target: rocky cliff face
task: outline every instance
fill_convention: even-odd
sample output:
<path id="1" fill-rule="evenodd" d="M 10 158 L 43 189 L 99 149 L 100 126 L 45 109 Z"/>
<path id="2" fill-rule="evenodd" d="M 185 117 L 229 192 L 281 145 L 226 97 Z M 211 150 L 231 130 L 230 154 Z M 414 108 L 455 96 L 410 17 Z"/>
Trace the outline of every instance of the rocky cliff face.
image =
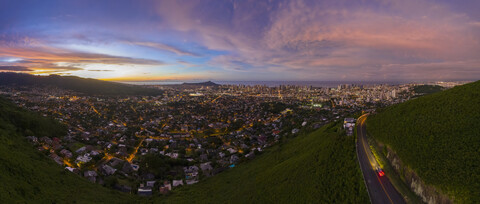
<path id="1" fill-rule="evenodd" d="M 407 183 L 411 190 L 421 198 L 423 202 L 430 204 L 438 204 L 436 203 L 445 204 L 450 204 L 454 201 L 448 197 L 440 192 L 440 190 L 432 186 L 426 185 L 416 173 L 411 169 L 403 164 L 402 162 L 393 150 L 387 147 L 387 154 L 386 156 L 389 161 L 398 174 L 399 174 L 403 181 Z"/>

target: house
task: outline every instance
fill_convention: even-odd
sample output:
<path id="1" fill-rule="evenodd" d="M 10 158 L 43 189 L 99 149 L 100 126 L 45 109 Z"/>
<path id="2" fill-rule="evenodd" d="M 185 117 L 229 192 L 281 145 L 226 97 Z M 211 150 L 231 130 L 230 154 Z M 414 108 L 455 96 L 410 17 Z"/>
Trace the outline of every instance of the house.
<path id="1" fill-rule="evenodd" d="M 201 168 L 203 172 L 208 171 L 210 171 L 214 168 L 211 166 L 211 162 L 208 162 L 200 164 L 200 170 Z"/>
<path id="2" fill-rule="evenodd" d="M 96 177 L 97 175 L 98 174 L 94 171 L 87 171 L 85 172 L 84 173 L 84 177 Z"/>
<path id="3" fill-rule="evenodd" d="M 157 181 L 153 180 L 151 181 L 147 181 L 146 184 L 147 187 L 152 187 L 153 188 L 156 182 Z"/>
<path id="4" fill-rule="evenodd" d="M 173 182 L 173 187 L 178 187 L 176 186 L 184 185 L 183 180 L 173 180 L 172 184 Z"/>
<path id="5" fill-rule="evenodd" d="M 355 119 L 353 118 L 345 118 L 344 121 L 344 123 L 355 123 Z"/>
<path id="6" fill-rule="evenodd" d="M 91 150 L 93 151 L 90 151 L 90 155 L 93 156 L 99 155 L 99 152 L 95 150 Z"/>
<path id="7" fill-rule="evenodd" d="M 345 118 L 344 121 L 343 127 L 346 131 L 347 135 L 353 135 L 353 130 L 355 126 L 355 119 L 353 118 Z"/>
<path id="8" fill-rule="evenodd" d="M 219 152 L 219 157 L 222 158 L 225 156 L 225 153 L 221 152 Z"/>
<path id="9" fill-rule="evenodd" d="M 193 165 L 194 166 L 184 167 L 183 169 L 185 174 L 187 178 L 195 177 L 199 175 L 198 174 L 199 168 L 198 167 Z"/>
<path id="10" fill-rule="evenodd" d="M 228 148 L 227 151 L 231 154 L 232 154 L 237 152 L 238 151 L 232 148 Z"/>
<path id="11" fill-rule="evenodd" d="M 253 151 L 249 152 L 249 153 L 244 156 L 249 159 L 253 159 L 255 156 L 255 155 L 254 151 Z"/>
<path id="12" fill-rule="evenodd" d="M 55 154 L 51 154 L 50 156 L 57 164 L 62 165 L 64 164 L 62 158 Z"/>
<path id="13" fill-rule="evenodd" d="M 355 122 L 356 122 L 354 118 L 345 118 L 344 121 L 343 127 L 344 129 L 348 129 L 349 127 L 353 127 L 355 126 Z"/>
<path id="14" fill-rule="evenodd" d="M 237 163 L 239 161 L 239 157 L 236 155 L 231 155 L 230 160 L 230 164 Z"/>
<path id="15" fill-rule="evenodd" d="M 87 171 L 85 172 L 84 173 L 84 177 L 88 179 L 90 181 L 94 183 L 96 182 L 97 173 L 94 171 Z"/>
<path id="16" fill-rule="evenodd" d="M 79 154 L 83 153 L 86 149 L 86 147 L 84 146 L 80 148 L 75 151 L 78 155 Z"/>
<path id="17" fill-rule="evenodd" d="M 103 172 L 104 170 L 105 175 L 111 175 L 115 173 L 117 169 L 114 168 L 108 165 L 104 165 L 102 168 Z"/>
<path id="18" fill-rule="evenodd" d="M 125 162 L 122 168 L 122 171 L 127 174 L 131 173 L 134 169 L 133 168 L 131 164 L 127 162 Z"/>
<path id="19" fill-rule="evenodd" d="M 86 154 L 78 156 L 76 159 L 76 163 L 86 163 L 92 160 L 92 156 L 91 158 L 89 153 L 86 153 Z"/>
<path id="20" fill-rule="evenodd" d="M 70 151 L 66 149 L 62 149 L 59 153 L 65 157 L 67 158 L 71 158 L 73 155 L 71 151 L 70 153 Z"/>
<path id="21" fill-rule="evenodd" d="M 65 167 L 65 169 L 70 170 L 68 171 L 72 172 L 77 168 L 67 167 L 69 166 Z"/>
<path id="22" fill-rule="evenodd" d="M 168 181 L 164 181 L 163 186 L 164 187 L 168 189 L 170 191 L 172 188 L 172 186 L 170 182 Z"/>
<path id="23" fill-rule="evenodd" d="M 294 129 L 290 132 L 293 134 L 297 134 L 300 130 L 297 128 Z"/>
<path id="24" fill-rule="evenodd" d="M 170 157 L 174 159 L 177 159 L 179 155 L 178 153 L 166 153 L 165 155 Z"/>
<path id="25" fill-rule="evenodd" d="M 186 167 L 183 168 L 184 172 L 196 172 L 200 169 L 196 166 L 195 165 Z"/>
<path id="26" fill-rule="evenodd" d="M 112 158 L 109 162 L 111 166 L 116 166 L 124 162 L 124 161 L 118 158 L 114 157 L 115 158 Z"/>
<path id="27" fill-rule="evenodd" d="M 50 138 L 46 137 L 42 137 L 41 139 L 40 137 L 40 141 L 46 144 L 51 145 L 52 144 L 52 140 Z"/>
<path id="28" fill-rule="evenodd" d="M 152 194 L 152 188 L 147 186 L 148 187 L 142 187 L 138 188 L 137 194 L 143 196 L 151 196 Z"/>

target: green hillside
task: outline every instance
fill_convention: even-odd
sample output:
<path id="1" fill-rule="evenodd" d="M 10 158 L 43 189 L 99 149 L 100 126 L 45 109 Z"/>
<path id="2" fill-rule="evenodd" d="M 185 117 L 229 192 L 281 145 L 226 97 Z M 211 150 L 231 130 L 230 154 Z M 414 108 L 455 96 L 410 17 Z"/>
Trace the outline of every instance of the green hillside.
<path id="1" fill-rule="evenodd" d="M 0 203 L 92 203 L 96 202 L 113 203 L 129 203 L 133 202 L 135 197 L 105 188 L 99 185 L 93 184 L 85 179 L 71 173 L 61 167 L 52 160 L 35 149 L 25 138 L 25 136 L 34 135 L 40 137 L 44 136 L 53 137 L 61 137 L 65 132 L 64 128 L 54 121 L 20 109 L 0 97 L 0 179 L 1 183 L 0 188 Z"/>
<path id="2" fill-rule="evenodd" d="M 439 92 L 443 90 L 444 90 L 444 88 L 440 86 L 436 85 L 418 85 L 413 87 L 413 90 L 416 94 L 423 95 L 431 94 Z"/>
<path id="3" fill-rule="evenodd" d="M 56 137 L 61 137 L 64 133 L 65 129 L 54 121 L 16 107 L 12 103 L 0 98 L 0 182 L 0 203 L 15 203 L 19 202 L 36 203 L 162 203 L 310 203 L 368 203 L 368 196 L 356 161 L 354 138 L 345 136 L 339 129 L 337 125 L 332 124 L 310 134 L 298 136 L 289 141 L 270 148 L 253 160 L 210 178 L 195 185 L 183 187 L 174 191 L 170 196 L 155 196 L 147 198 L 126 194 L 91 183 L 84 179 L 65 170 L 46 156 L 39 152 L 24 138 L 29 135 Z"/>
<path id="4" fill-rule="evenodd" d="M 238 166 L 228 171 L 198 184 L 175 191 L 171 196 L 165 200 L 169 203 L 190 203 L 194 201 L 201 201 L 205 203 L 369 203 L 368 195 L 364 185 L 362 176 L 356 159 L 354 138 L 338 133 L 339 128 L 333 124 L 306 135 L 297 137 L 285 144 L 273 147 L 263 154 L 252 161 Z"/>
<path id="5" fill-rule="evenodd" d="M 480 93 L 480 81 L 457 87 L 441 92 L 425 96 L 400 104 L 389 107 L 372 116 L 367 119 L 367 129 L 372 136 L 393 149 L 407 166 L 413 169 L 426 183 L 441 189 L 457 202 L 464 203 L 480 203 Z"/>
<path id="6" fill-rule="evenodd" d="M 73 76 L 60 76 L 56 75 L 44 76 L 37 76 L 28 74 L 10 73 L 4 73 L 0 73 L 0 85 L 11 86 L 44 86 L 55 87 L 70 90 L 89 95 L 157 95 L 162 94 L 160 90 L 118 83 L 77 77 Z"/>

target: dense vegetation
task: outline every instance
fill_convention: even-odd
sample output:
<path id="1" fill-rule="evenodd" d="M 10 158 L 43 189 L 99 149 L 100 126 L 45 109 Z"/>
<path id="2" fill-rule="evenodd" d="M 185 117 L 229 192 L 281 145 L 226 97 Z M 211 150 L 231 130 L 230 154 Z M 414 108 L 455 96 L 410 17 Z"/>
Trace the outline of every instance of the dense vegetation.
<path id="1" fill-rule="evenodd" d="M 440 86 L 436 85 L 416 85 L 418 86 L 414 86 L 413 89 L 414 92 L 419 95 L 424 95 L 436 93 L 441 91 L 445 89 L 444 88 Z"/>
<path id="2" fill-rule="evenodd" d="M 60 76 L 56 75 L 44 76 L 36 76 L 27 74 L 9 73 L 0 73 L 0 85 L 13 86 L 47 86 L 70 90 L 89 95 L 157 95 L 161 93 L 160 90 L 153 89 L 136 86 L 104 81 L 93 79 L 89 79 L 71 76 Z"/>
<path id="3" fill-rule="evenodd" d="M 368 197 L 356 158 L 354 138 L 345 136 L 336 125 L 332 124 L 311 133 L 298 136 L 287 142 L 273 147 L 251 161 L 238 166 L 195 185 L 185 187 L 175 191 L 163 201 L 170 203 L 190 203 L 196 201 L 200 201 L 204 203 L 369 203 Z"/>
<path id="4" fill-rule="evenodd" d="M 357 163 L 355 152 L 354 138 L 345 136 L 339 125 L 331 124 L 312 133 L 298 136 L 278 145 L 271 147 L 251 161 L 241 164 L 234 168 L 194 185 L 180 188 L 176 190 L 169 196 L 156 196 L 149 198 L 140 197 L 126 194 L 91 183 L 81 177 L 69 172 L 38 151 L 26 140 L 25 136 L 33 135 L 37 136 L 60 137 L 65 134 L 65 128 L 55 121 L 21 109 L 0 98 L 0 182 L 0 203 L 34 202 L 43 203 L 123 203 L 148 202 L 189 203 L 193 202 L 210 203 L 350 203 L 368 203 L 368 196 Z"/>
<path id="5" fill-rule="evenodd" d="M 407 102 L 389 107 L 377 114 L 369 117 L 367 121 L 367 128 L 371 135 L 394 150 L 406 165 L 413 169 L 426 183 L 439 188 L 457 202 L 474 203 L 480 203 L 480 128 L 478 124 L 480 120 L 480 81 L 472 83 L 450 89 L 442 92 L 421 97 Z"/>
<path id="6" fill-rule="evenodd" d="M 65 133 L 65 129 L 60 125 L 54 121 L 30 112 L 27 112 L 0 98 L 0 179 L 1 183 L 0 188 L 0 203 L 90 203 L 94 202 L 115 203 L 131 203 L 135 197 L 105 188 L 99 185 L 93 184 L 85 179 L 67 171 L 57 164 L 52 160 L 35 149 L 24 137 L 34 135 L 38 137 L 62 137 Z"/>

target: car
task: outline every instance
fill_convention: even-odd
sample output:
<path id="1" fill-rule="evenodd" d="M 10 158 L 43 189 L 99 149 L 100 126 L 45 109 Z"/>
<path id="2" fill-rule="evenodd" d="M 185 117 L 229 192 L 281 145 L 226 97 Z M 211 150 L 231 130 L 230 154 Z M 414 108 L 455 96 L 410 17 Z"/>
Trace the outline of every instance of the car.
<path id="1" fill-rule="evenodd" d="M 376 167 L 376 171 L 379 176 L 382 177 L 386 174 L 384 172 L 380 167 Z"/>

